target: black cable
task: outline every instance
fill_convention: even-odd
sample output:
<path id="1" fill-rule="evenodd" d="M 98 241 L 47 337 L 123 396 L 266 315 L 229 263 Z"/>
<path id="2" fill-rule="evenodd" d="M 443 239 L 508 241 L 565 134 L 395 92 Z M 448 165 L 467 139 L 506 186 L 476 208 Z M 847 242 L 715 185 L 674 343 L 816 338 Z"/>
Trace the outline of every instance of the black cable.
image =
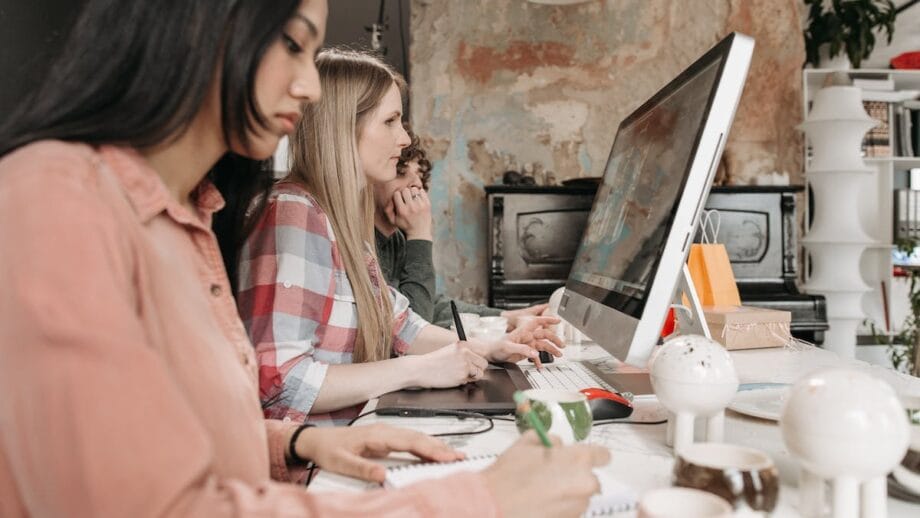
<path id="1" fill-rule="evenodd" d="M 482 429 L 476 430 L 469 432 L 447 432 L 443 433 L 431 434 L 432 437 L 468 436 L 482 434 L 490 431 L 494 428 L 494 424 L 493 419 L 483 415 L 479 419 L 485 419 L 488 423 L 486 427 Z"/>
<path id="2" fill-rule="evenodd" d="M 625 424 L 648 425 L 653 425 L 666 424 L 668 420 L 648 421 L 634 421 L 624 420 L 622 417 L 617 419 L 594 420 L 592 425 L 597 426 L 616 424 Z M 503 421 L 514 422 L 517 420 L 513 417 L 505 417 L 491 416 L 491 419 L 498 421 Z"/>
<path id="3" fill-rule="evenodd" d="M 461 420 L 469 418 L 486 420 L 488 423 L 486 427 L 481 429 L 468 432 L 448 432 L 429 435 L 435 437 L 461 436 L 474 435 L 485 433 L 494 429 L 494 424 L 493 419 L 501 419 L 496 417 L 479 413 L 454 410 L 439 409 L 387 408 L 386 412 L 404 412 L 413 414 L 412 417 L 456 417 Z M 374 409 L 360 414 L 348 422 L 346 426 L 351 426 L 359 420 L 367 416 L 379 413 L 378 409 Z M 512 420 L 507 418 L 503 419 Z"/>
<path id="4" fill-rule="evenodd" d="M 655 425 L 666 424 L 668 420 L 650 421 L 645 422 L 639 421 L 631 421 L 619 419 L 609 419 L 607 420 L 601 420 L 593 422 L 593 426 L 601 426 L 615 424 L 645 425 Z"/>

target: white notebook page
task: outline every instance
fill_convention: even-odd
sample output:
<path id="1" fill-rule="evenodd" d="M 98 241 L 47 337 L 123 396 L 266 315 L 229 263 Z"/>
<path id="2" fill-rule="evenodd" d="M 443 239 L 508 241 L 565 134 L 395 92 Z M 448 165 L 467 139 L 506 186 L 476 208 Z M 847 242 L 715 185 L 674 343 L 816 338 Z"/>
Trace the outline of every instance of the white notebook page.
<path id="1" fill-rule="evenodd" d="M 497 459 L 495 455 L 474 456 L 461 461 L 446 463 L 432 463 L 410 464 L 388 468 L 385 486 L 395 488 L 403 487 L 419 481 L 441 478 L 461 471 L 481 471 L 493 463 Z M 593 495 L 584 516 L 602 516 L 635 508 L 637 504 L 637 493 L 631 488 L 613 477 L 602 468 L 595 468 L 594 472 L 601 486 L 601 493 Z"/>

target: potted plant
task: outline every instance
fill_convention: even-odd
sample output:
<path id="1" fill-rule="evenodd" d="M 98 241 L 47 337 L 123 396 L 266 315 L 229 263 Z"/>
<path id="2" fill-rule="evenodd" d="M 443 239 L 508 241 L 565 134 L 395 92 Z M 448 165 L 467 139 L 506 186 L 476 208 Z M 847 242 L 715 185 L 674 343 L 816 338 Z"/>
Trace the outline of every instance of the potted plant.
<path id="1" fill-rule="evenodd" d="M 808 8 L 808 26 L 804 32 L 806 52 L 806 62 L 818 67 L 823 57 L 823 48 L 828 58 L 833 58 L 843 51 L 854 68 L 859 68 L 862 60 L 868 58 L 874 47 L 876 40 L 875 32 L 883 30 L 887 35 L 887 42 L 890 43 L 893 35 L 896 10 L 892 0 L 803 0 Z"/>
<path id="2" fill-rule="evenodd" d="M 895 370 L 908 373 L 920 377 L 920 270 L 916 267 L 905 268 L 909 277 L 909 288 L 908 292 L 910 311 L 897 334 L 889 334 L 878 329 L 874 322 L 869 322 L 871 331 L 875 339 L 876 343 L 888 346 L 889 357 Z M 910 239 L 896 241 L 896 248 L 905 255 L 910 256 L 920 244 L 917 240 Z"/>

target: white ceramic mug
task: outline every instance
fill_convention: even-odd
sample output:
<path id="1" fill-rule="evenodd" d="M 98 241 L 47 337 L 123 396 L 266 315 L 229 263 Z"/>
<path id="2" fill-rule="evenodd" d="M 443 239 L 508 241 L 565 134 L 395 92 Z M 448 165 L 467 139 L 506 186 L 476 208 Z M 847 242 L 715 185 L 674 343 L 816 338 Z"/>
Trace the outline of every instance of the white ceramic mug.
<path id="1" fill-rule="evenodd" d="M 488 342 L 493 342 L 501 339 L 505 335 L 505 331 L 499 329 L 480 326 L 467 330 L 468 337 Z"/>
<path id="2" fill-rule="evenodd" d="M 710 493 L 696 489 L 677 487 L 669 487 L 648 491 L 642 496 L 638 510 L 638 518 L 730 518 L 732 514 L 732 506 L 725 500 Z"/>
<path id="3" fill-rule="evenodd" d="M 481 326 L 480 319 L 481 318 L 478 314 L 472 313 L 459 313 L 460 320 L 465 330 L 468 332 L 473 329 Z"/>
<path id="4" fill-rule="evenodd" d="M 766 453 L 755 449 L 732 444 L 718 443 L 693 443 L 676 452 L 676 460 L 674 470 L 674 482 L 676 486 L 699 489 L 717 495 L 737 509 L 748 509 L 768 513 L 772 512 L 776 507 L 780 488 L 779 473 L 772 460 Z"/>
<path id="5" fill-rule="evenodd" d="M 483 327 L 495 329 L 500 329 L 503 333 L 507 330 L 508 324 L 508 320 L 506 317 L 498 316 L 486 316 L 479 318 L 479 325 Z"/>
<path id="6" fill-rule="evenodd" d="M 572 444 L 586 439 L 590 433 L 593 423 L 592 414 L 585 395 L 580 392 L 575 391 L 552 389 L 530 389 L 523 392 L 524 396 L 530 403 L 531 410 L 542 424 L 548 434 L 557 436 L 565 444 Z M 516 415 L 516 423 L 518 430 L 522 433 L 532 427 L 531 422 L 520 415 Z"/>

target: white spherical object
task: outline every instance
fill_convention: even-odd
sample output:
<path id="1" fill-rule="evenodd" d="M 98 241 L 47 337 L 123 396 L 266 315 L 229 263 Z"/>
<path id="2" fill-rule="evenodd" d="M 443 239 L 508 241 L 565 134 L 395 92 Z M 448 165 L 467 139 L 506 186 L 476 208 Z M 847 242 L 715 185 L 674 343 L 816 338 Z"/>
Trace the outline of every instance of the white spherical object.
<path id="1" fill-rule="evenodd" d="M 824 478 L 850 477 L 861 480 L 884 476 L 901 461 L 908 447 L 909 429 L 906 413 L 891 385 L 864 372 L 852 369 L 830 368 L 814 372 L 796 382 L 790 390 L 782 412 L 780 424 L 784 441 L 791 454 L 797 458 L 807 470 Z"/>
<path id="2" fill-rule="evenodd" d="M 727 350 L 715 341 L 699 335 L 682 335 L 667 340 L 652 360 L 650 367 L 650 376 L 653 388 L 660 402 L 671 412 L 687 412 L 700 416 L 710 415 L 724 409 L 731 401 L 737 390 L 739 382 L 732 360 Z"/>

